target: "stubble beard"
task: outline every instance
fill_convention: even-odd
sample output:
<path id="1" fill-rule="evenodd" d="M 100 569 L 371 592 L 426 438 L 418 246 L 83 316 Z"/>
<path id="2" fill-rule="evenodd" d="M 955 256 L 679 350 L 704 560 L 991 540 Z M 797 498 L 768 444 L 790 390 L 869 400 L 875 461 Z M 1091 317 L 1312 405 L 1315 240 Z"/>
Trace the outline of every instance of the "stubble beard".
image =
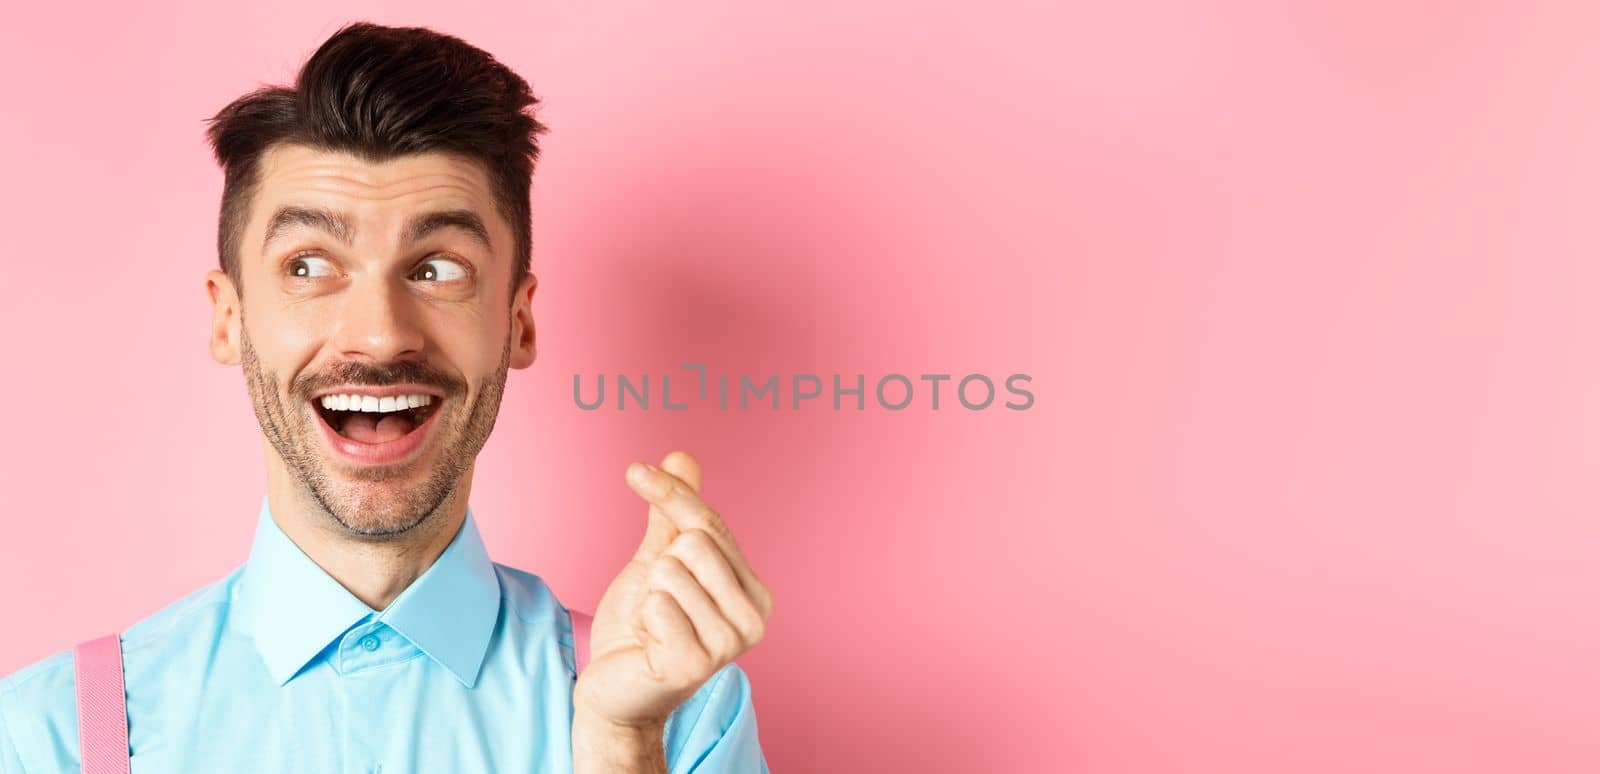
<path id="1" fill-rule="evenodd" d="M 345 362 L 337 368 L 345 382 L 372 386 L 415 381 L 446 389 L 445 407 L 451 409 L 434 417 L 443 445 L 431 469 L 419 484 L 412 486 L 395 482 L 415 477 L 415 462 L 384 466 L 362 466 L 335 476 L 331 462 L 321 451 L 319 419 L 311 416 L 310 393 L 328 378 L 323 374 L 303 374 L 281 392 L 277 374 L 263 370 L 245 328 L 241 325 L 242 362 L 247 386 L 261 430 L 302 488 L 328 516 L 353 535 L 378 539 L 406 535 L 448 504 L 462 482 L 463 477 L 492 433 L 509 367 L 510 336 L 508 332 L 497 371 L 485 380 L 471 407 L 461 408 L 465 389 L 456 378 L 400 364 L 387 367 Z"/>

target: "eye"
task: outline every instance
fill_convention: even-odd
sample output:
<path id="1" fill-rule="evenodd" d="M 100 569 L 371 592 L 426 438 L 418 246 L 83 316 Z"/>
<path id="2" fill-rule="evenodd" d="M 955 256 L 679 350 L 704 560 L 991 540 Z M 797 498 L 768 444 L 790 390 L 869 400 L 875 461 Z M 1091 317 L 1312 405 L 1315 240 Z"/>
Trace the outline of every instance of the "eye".
<path id="1" fill-rule="evenodd" d="M 443 258 L 431 258 L 419 265 L 411 276 L 415 278 L 433 282 L 446 282 L 467 277 L 469 272 L 458 262 Z"/>
<path id="2" fill-rule="evenodd" d="M 286 268 L 290 276 L 298 278 L 314 278 L 330 276 L 334 273 L 332 263 L 325 258 L 319 256 L 307 254 L 294 257 L 287 263 Z"/>

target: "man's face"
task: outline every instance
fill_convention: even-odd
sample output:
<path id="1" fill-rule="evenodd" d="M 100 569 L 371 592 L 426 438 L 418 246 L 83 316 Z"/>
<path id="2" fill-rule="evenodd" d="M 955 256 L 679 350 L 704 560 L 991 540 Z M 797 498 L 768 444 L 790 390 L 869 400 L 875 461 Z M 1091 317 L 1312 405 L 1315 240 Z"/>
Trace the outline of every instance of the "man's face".
<path id="1" fill-rule="evenodd" d="M 213 326 L 212 354 L 225 362 L 241 362 L 262 433 L 293 478 L 351 533 L 373 536 L 402 534 L 433 513 L 462 482 L 493 427 L 509 366 L 525 367 L 533 361 L 530 276 L 507 303 L 512 264 L 512 232 L 493 204 L 488 178 L 477 163 L 446 154 L 419 154 L 372 165 L 349 155 L 280 144 L 263 155 L 249 219 L 238 246 L 243 304 L 221 271 L 207 275 L 218 317 Z"/>

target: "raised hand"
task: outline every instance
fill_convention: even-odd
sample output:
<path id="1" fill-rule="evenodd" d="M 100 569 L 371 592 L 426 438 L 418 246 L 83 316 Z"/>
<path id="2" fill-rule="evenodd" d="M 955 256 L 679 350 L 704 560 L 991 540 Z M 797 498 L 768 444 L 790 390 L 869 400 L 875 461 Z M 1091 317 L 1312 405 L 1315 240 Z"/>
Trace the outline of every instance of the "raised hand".
<path id="1" fill-rule="evenodd" d="M 607 721 L 617 727 L 646 729 L 662 727 L 670 713 L 717 671 L 760 642 L 773 606 L 772 594 L 750 568 L 722 517 L 699 497 L 701 474 L 697 460 L 680 450 L 667 455 L 659 468 L 636 462 L 627 469 L 627 484 L 649 504 L 646 532 L 637 552 L 604 592 L 592 623 L 590 660 L 578 679 L 573 699 L 578 717 Z"/>

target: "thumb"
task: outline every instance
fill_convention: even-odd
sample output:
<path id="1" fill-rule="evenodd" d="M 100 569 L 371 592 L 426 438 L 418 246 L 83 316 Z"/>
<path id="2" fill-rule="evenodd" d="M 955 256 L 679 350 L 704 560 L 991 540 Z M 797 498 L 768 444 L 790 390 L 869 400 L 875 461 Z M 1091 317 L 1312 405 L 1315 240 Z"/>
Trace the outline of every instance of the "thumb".
<path id="1" fill-rule="evenodd" d="M 678 535 L 678 528 L 654 506 L 648 508 L 648 520 L 645 535 L 636 553 L 636 558 L 645 561 L 653 560 L 664 552 Z"/>
<path id="2" fill-rule="evenodd" d="M 653 504 L 648 507 L 646 532 L 635 554 L 636 559 L 647 561 L 652 560 L 664 552 L 679 533 L 675 524 Z"/>

